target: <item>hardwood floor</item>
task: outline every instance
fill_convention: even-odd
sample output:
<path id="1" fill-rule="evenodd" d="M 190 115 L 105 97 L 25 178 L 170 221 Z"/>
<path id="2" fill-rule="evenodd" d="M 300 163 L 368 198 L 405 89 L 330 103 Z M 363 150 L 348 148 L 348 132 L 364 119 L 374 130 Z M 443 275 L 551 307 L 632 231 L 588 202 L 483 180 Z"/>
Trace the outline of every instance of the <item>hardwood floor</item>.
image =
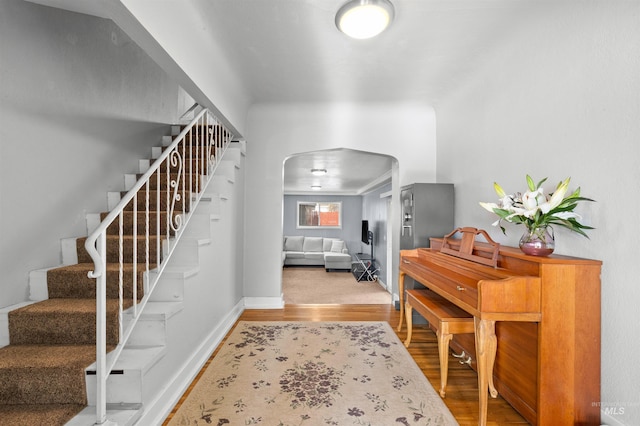
<path id="1" fill-rule="evenodd" d="M 399 312 L 394 309 L 392 305 L 287 305 L 284 309 L 270 310 L 245 310 L 239 320 L 250 321 L 388 321 L 395 331 L 399 321 Z M 473 370 L 451 358 L 449 364 L 449 375 L 447 387 L 447 395 L 444 401 L 461 426 L 478 425 L 478 404 L 477 375 Z M 434 333 L 427 326 L 414 326 L 412 341 L 408 351 L 436 390 L 439 389 L 439 367 L 437 341 Z M 489 426 L 502 425 L 525 425 L 529 424 L 503 399 L 499 397 L 495 399 L 489 398 L 489 403 L 487 423 Z M 169 421 L 200 376 L 200 373 L 185 394 L 174 408 L 165 423 Z M 403 342 L 406 334 L 406 325 L 398 335 Z M 203 368 L 203 371 L 216 354 L 217 349 Z"/>

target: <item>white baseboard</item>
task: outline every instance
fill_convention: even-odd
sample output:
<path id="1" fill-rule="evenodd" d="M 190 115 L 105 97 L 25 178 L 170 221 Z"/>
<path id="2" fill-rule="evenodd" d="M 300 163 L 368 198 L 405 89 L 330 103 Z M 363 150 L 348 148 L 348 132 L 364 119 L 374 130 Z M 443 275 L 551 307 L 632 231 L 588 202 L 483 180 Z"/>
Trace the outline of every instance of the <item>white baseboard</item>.
<path id="1" fill-rule="evenodd" d="M 166 391 L 158 395 L 155 400 L 145 406 L 144 411 L 140 418 L 136 424 L 143 425 L 151 425 L 162 424 L 180 398 L 188 388 L 193 380 L 214 351 L 240 316 L 244 310 L 244 305 L 242 300 L 233 307 L 229 313 L 209 335 L 192 355 L 192 356 L 172 378 L 165 387 Z"/>
<path id="2" fill-rule="evenodd" d="M 245 309 L 282 309 L 284 306 L 284 297 L 282 293 L 279 297 L 244 297 L 244 305 Z"/>
<path id="3" fill-rule="evenodd" d="M 390 286 L 389 286 L 383 281 L 378 276 L 378 283 L 383 289 L 391 294 L 391 290 Z"/>

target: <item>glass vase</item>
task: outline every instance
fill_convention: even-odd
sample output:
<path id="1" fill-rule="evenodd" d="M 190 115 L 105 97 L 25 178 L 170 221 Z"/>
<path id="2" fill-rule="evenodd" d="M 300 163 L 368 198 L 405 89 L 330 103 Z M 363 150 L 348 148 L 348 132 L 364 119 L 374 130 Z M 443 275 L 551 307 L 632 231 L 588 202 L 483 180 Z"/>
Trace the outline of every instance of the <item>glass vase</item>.
<path id="1" fill-rule="evenodd" d="M 532 229 L 526 229 L 519 242 L 519 246 L 522 252 L 529 255 L 536 256 L 549 256 L 554 250 L 555 246 L 555 242 L 553 230 L 551 227 L 546 226 Z"/>

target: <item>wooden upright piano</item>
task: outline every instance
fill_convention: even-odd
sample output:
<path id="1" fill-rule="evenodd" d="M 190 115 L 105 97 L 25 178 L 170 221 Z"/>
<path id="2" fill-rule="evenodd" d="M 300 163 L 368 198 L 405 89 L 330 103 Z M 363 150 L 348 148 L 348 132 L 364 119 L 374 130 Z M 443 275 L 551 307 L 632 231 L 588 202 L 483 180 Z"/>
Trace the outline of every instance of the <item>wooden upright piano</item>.
<path id="1" fill-rule="evenodd" d="M 496 267 L 453 256 L 441 251 L 444 242 L 449 246 L 455 246 L 460 240 L 430 239 L 431 249 L 401 250 L 399 289 L 401 316 L 399 331 L 404 317 L 404 277 L 408 276 L 473 315 L 476 326 L 476 335 L 455 335 L 451 347 L 477 356 L 472 366 L 478 371 L 480 424 L 486 424 L 488 392 L 495 398 L 496 391 L 533 425 L 553 426 L 566 425 L 600 425 L 600 352 L 601 348 L 600 327 L 600 275 L 601 261 L 557 255 L 538 257 L 525 255 L 517 248 L 500 246 L 497 250 Z M 489 244 L 474 241 L 469 249 L 473 257 L 491 259 L 493 249 Z"/>

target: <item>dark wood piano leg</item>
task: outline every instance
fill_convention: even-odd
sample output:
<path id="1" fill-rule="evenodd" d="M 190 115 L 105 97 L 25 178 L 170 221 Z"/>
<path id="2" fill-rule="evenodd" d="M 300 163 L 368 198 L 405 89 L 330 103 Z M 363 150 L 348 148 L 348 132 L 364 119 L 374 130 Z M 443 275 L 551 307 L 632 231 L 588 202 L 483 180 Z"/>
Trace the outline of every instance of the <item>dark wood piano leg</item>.
<path id="1" fill-rule="evenodd" d="M 497 339 L 495 333 L 495 321 L 488 320 L 484 320 L 474 317 L 476 350 L 478 377 L 479 399 L 479 426 L 486 426 L 487 422 L 488 392 L 495 399 L 498 394 L 493 382 L 493 368 L 495 360 L 497 347 Z"/>
<path id="2" fill-rule="evenodd" d="M 406 273 L 400 271 L 398 283 L 399 299 L 400 316 L 399 323 L 397 330 L 399 332 L 401 331 L 404 317 L 405 305 L 405 301 L 404 303 L 405 297 L 404 293 L 405 291 L 404 286 L 404 282 Z"/>

